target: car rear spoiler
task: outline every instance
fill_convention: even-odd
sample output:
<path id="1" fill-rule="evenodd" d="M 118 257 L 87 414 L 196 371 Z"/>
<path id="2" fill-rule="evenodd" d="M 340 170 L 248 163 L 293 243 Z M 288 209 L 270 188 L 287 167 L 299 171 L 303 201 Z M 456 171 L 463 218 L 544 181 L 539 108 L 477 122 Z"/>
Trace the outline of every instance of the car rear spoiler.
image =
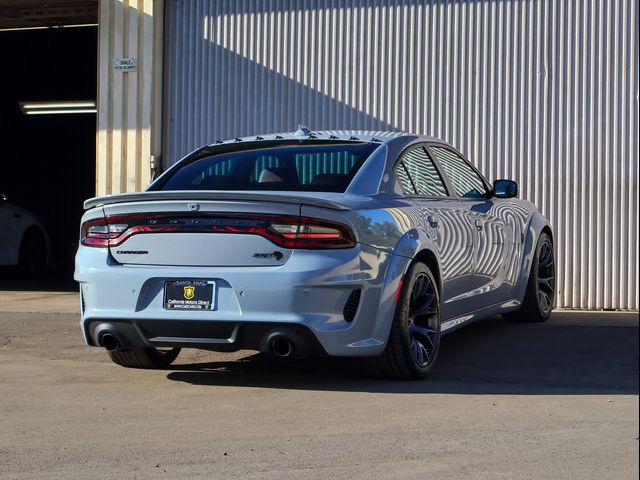
<path id="1" fill-rule="evenodd" d="M 273 192 L 219 191 L 155 191 L 109 195 L 91 198 L 84 202 L 84 208 L 89 209 L 100 206 L 114 204 L 137 202 L 172 200 L 199 201 L 264 201 L 294 204 L 301 204 L 321 207 L 336 210 L 349 210 L 347 206 L 336 201 L 303 195 L 296 195 L 296 192 Z"/>

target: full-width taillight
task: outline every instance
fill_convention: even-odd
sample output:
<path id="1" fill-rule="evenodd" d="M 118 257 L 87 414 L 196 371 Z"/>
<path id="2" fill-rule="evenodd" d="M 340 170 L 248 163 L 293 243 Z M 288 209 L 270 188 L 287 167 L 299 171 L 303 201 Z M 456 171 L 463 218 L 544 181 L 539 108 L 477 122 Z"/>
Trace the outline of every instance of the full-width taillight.
<path id="1" fill-rule="evenodd" d="M 268 239 L 282 248 L 320 249 L 325 248 L 349 248 L 355 246 L 355 239 L 350 229 L 342 224 L 314 218 L 271 215 L 257 215 L 244 214 L 234 215 L 196 216 L 157 214 L 138 214 L 125 216 L 113 216 L 102 219 L 91 220 L 84 223 L 81 228 L 81 244 L 85 246 L 98 247 L 118 246 L 131 236 L 142 233 L 146 234 L 178 232 L 185 233 L 214 233 L 258 235 Z"/>

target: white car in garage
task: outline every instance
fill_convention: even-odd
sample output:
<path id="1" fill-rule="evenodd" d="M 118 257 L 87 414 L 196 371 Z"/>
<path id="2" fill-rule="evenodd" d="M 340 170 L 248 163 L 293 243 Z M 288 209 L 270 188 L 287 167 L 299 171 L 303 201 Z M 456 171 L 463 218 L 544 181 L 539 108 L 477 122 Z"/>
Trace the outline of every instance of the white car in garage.
<path id="1" fill-rule="evenodd" d="M 23 208 L 9 203 L 6 195 L 0 193 L 0 266 L 19 266 L 24 273 L 31 274 L 41 272 L 48 263 L 49 240 L 44 227 L 34 214 Z"/>

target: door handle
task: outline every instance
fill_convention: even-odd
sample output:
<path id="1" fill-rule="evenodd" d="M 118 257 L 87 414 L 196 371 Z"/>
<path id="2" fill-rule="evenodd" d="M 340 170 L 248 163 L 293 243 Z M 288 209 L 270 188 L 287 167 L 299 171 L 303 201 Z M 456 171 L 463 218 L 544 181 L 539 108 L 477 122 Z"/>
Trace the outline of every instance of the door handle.
<path id="1" fill-rule="evenodd" d="M 431 214 L 433 215 L 428 215 L 427 219 L 429 224 L 432 228 L 437 228 L 439 223 L 439 218 L 437 215 Z"/>
<path id="2" fill-rule="evenodd" d="M 477 219 L 475 221 L 475 226 L 477 230 L 482 230 L 483 228 L 483 222 Z"/>

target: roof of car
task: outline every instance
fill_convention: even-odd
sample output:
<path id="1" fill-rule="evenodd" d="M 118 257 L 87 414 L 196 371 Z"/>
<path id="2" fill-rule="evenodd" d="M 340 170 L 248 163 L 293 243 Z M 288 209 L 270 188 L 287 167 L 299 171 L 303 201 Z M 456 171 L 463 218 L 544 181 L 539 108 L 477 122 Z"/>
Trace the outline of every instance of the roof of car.
<path id="1" fill-rule="evenodd" d="M 338 140 L 343 141 L 366 142 L 388 143 L 396 139 L 401 138 L 412 137 L 412 139 L 430 142 L 447 143 L 442 140 L 434 137 L 394 131 L 377 131 L 355 130 L 326 130 L 312 131 L 306 127 L 302 126 L 297 131 L 291 132 L 275 133 L 240 137 L 224 140 L 219 140 L 209 146 L 233 143 L 262 141 L 314 139 L 319 140 Z"/>

